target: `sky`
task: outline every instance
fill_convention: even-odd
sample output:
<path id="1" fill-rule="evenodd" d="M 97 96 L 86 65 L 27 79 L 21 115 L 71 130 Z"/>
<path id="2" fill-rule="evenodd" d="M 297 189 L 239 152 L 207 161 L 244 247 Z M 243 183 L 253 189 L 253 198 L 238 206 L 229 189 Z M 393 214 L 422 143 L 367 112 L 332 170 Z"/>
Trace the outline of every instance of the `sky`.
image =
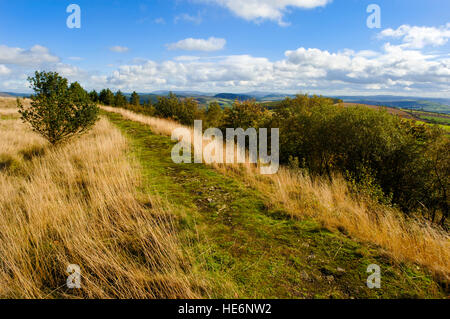
<path id="1" fill-rule="evenodd" d="M 72 81 L 77 81 L 88 90 L 108 87 L 114 90 L 145 93 L 160 90 L 245 93 L 251 91 L 335 95 L 376 95 L 383 94 L 450 98 L 450 0 L 166 0 L 94 0 L 0 0 L 0 92 L 31 92 L 26 78 L 36 71 L 55 71 Z M 70 7 L 71 3 L 80 9 L 80 15 Z"/>

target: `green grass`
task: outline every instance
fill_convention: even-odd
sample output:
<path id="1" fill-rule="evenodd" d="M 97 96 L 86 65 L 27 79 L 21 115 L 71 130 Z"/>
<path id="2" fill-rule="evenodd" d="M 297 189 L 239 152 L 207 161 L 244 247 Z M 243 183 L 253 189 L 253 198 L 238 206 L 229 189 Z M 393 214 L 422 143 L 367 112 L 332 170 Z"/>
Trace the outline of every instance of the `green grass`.
<path id="1" fill-rule="evenodd" d="M 434 124 L 423 121 L 418 121 L 416 120 L 415 122 L 420 124 L 424 124 L 429 126 L 433 126 L 437 125 L 438 127 L 442 129 L 448 133 L 450 133 L 450 125 Z"/>
<path id="2" fill-rule="evenodd" d="M 450 125 L 450 118 L 447 118 L 435 116 L 421 116 L 421 118 L 438 124 Z"/>
<path id="3" fill-rule="evenodd" d="M 448 133 L 450 133 L 450 125 L 437 125 Z"/>
<path id="4" fill-rule="evenodd" d="M 284 211 L 268 209 L 268 200 L 259 193 L 237 180 L 226 177 L 209 167 L 199 164 L 176 164 L 171 160 L 170 153 L 173 143 L 169 138 L 152 134 L 148 126 L 127 120 L 116 114 L 104 113 L 129 139 L 133 155 L 140 161 L 146 192 L 159 194 L 174 206 L 184 252 L 191 258 L 195 271 L 209 282 L 213 289 L 211 298 L 362 298 L 443 297 L 443 293 L 427 272 L 415 266 L 394 263 L 377 248 L 360 244 L 340 233 L 333 233 L 321 227 L 317 222 L 310 220 L 299 221 L 290 219 Z M 367 266 L 373 263 L 380 265 L 382 270 L 382 289 L 371 290 L 366 287 Z"/>
<path id="5" fill-rule="evenodd" d="M 404 109 L 404 111 L 410 113 L 420 121 L 416 122 L 423 123 L 429 125 L 437 125 L 441 128 L 448 132 L 450 132 L 450 115 L 446 114 L 429 112 L 412 110 L 408 110 Z"/>

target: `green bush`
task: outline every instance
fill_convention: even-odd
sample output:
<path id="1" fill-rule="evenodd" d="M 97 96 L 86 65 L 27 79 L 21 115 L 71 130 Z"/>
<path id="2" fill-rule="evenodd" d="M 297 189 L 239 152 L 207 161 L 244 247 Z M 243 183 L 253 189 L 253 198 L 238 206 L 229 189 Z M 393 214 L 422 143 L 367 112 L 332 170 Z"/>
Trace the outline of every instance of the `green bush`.
<path id="1" fill-rule="evenodd" d="M 442 131 L 403 120 L 386 112 L 369 109 L 365 107 L 337 107 L 331 99 L 302 95 L 292 99 L 286 99 L 275 108 L 270 126 L 280 128 L 280 158 L 283 163 L 292 165 L 292 159 L 297 158 L 297 164 L 302 163 L 312 174 L 331 176 L 335 171 L 346 176 L 356 193 L 374 198 L 379 202 L 396 204 L 406 213 L 427 210 L 434 212 L 439 211 L 441 215 L 440 223 L 444 224 L 448 214 L 448 197 L 450 169 L 450 149 L 449 140 Z"/>
<path id="2" fill-rule="evenodd" d="M 193 125 L 194 120 L 200 120 L 204 118 L 204 114 L 199 110 L 198 106 L 198 102 L 192 98 L 187 98 L 181 101 L 175 94 L 171 93 L 166 97 L 158 97 L 158 102 L 155 106 L 156 112 L 157 115 L 164 118 L 170 118 L 180 122 L 181 124 L 188 125 Z"/>
<path id="3" fill-rule="evenodd" d="M 223 120 L 223 111 L 220 105 L 216 102 L 212 102 L 208 107 L 206 113 L 206 127 L 209 128 L 216 128 L 220 127 Z"/>
<path id="4" fill-rule="evenodd" d="M 222 128 L 241 128 L 243 129 L 264 127 L 267 122 L 268 118 L 270 118 L 270 112 L 267 110 L 260 104 L 250 100 L 241 102 L 241 101 L 236 100 L 232 107 L 224 109 L 222 124 Z"/>
<path id="5" fill-rule="evenodd" d="M 91 100 L 88 93 L 76 82 L 68 86 L 68 81 L 54 72 L 36 72 L 34 77 L 28 79 L 35 94 L 30 97 L 32 101 L 30 106 L 24 106 L 18 99 L 17 102 L 22 120 L 29 123 L 35 131 L 43 136 L 52 144 L 56 144 L 87 131 L 94 125 L 98 118 L 99 109 Z"/>

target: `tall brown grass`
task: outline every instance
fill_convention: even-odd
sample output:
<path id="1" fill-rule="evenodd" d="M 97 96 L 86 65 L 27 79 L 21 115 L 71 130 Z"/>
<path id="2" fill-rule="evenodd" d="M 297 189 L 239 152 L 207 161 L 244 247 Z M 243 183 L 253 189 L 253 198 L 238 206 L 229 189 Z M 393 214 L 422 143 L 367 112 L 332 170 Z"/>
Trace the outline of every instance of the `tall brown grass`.
<path id="1" fill-rule="evenodd" d="M 8 116 L 11 115 L 17 115 L 18 118 L 19 116 L 16 98 L 4 97 L 0 97 L 0 115 L 4 115 Z M 24 105 L 29 105 L 31 101 L 30 99 L 22 99 Z"/>
<path id="2" fill-rule="evenodd" d="M 4 109 L 13 109 L 17 108 L 17 98 L 9 97 L 0 97 L 0 107 Z M 29 99 L 21 99 L 22 103 L 25 105 L 30 105 L 28 104 L 32 101 Z"/>
<path id="3" fill-rule="evenodd" d="M 183 256 L 173 224 L 170 206 L 155 196 L 151 197 L 138 193 L 137 188 L 141 184 L 138 165 L 127 155 L 128 147 L 126 139 L 107 120 L 102 119 L 90 133 L 61 146 L 52 147 L 17 119 L 0 121 L 0 298 L 189 298 L 198 297 L 202 284 L 190 274 L 190 265 Z M 79 265 L 81 269 L 81 289 L 67 289 L 66 284 L 67 275 L 66 270 L 69 264 Z"/>
<path id="4" fill-rule="evenodd" d="M 368 199 L 355 198 L 351 193 L 344 179 L 336 175 L 332 180 L 316 177 L 312 177 L 307 174 L 287 168 L 281 168 L 277 174 L 264 176 L 259 174 L 257 167 L 250 165 L 243 165 L 239 168 L 235 165 L 214 165 L 215 168 L 228 175 L 239 176 L 251 185 L 266 195 L 272 205 L 283 207 L 293 218 L 311 217 L 323 223 L 326 227 L 338 229 L 349 234 L 355 238 L 378 246 L 383 249 L 396 261 L 407 261 L 419 264 L 426 267 L 443 280 L 450 280 L 450 238 L 447 233 L 434 228 L 424 222 L 406 219 L 399 211 L 393 208 L 375 204 Z M 169 120 L 149 117 L 119 108 L 103 107 L 107 111 L 118 113 L 128 119 L 149 125 L 156 134 L 171 136 L 172 130 L 182 125 Z"/>
<path id="5" fill-rule="evenodd" d="M 0 108 L 0 115 L 15 115 L 19 116 L 18 109 L 11 108 L 7 108 L 3 109 L 4 108 Z"/>

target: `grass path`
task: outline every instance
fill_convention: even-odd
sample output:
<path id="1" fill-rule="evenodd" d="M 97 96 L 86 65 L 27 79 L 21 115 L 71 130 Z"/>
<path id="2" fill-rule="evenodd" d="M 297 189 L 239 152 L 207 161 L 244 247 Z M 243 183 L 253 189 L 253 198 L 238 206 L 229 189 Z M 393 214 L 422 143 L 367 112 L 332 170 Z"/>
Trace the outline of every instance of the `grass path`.
<path id="1" fill-rule="evenodd" d="M 340 233 L 332 233 L 311 220 L 291 220 L 284 211 L 269 210 L 266 197 L 237 180 L 224 176 L 212 168 L 199 164 L 176 164 L 171 160 L 170 153 L 173 143 L 169 138 L 152 134 L 148 126 L 128 120 L 123 119 L 121 115 L 105 112 L 110 120 L 120 128 L 130 141 L 134 153 L 141 165 L 146 192 L 157 193 L 172 203 L 178 212 L 180 236 L 183 240 L 185 253 L 191 256 L 195 271 L 210 283 L 211 289 L 204 297 L 223 298 L 366 298 L 444 297 L 443 292 L 427 273 L 412 265 L 394 264 L 379 249 L 360 244 Z M 382 288 L 371 290 L 366 287 L 367 267 L 371 264 L 378 264 L 382 270 Z"/>

